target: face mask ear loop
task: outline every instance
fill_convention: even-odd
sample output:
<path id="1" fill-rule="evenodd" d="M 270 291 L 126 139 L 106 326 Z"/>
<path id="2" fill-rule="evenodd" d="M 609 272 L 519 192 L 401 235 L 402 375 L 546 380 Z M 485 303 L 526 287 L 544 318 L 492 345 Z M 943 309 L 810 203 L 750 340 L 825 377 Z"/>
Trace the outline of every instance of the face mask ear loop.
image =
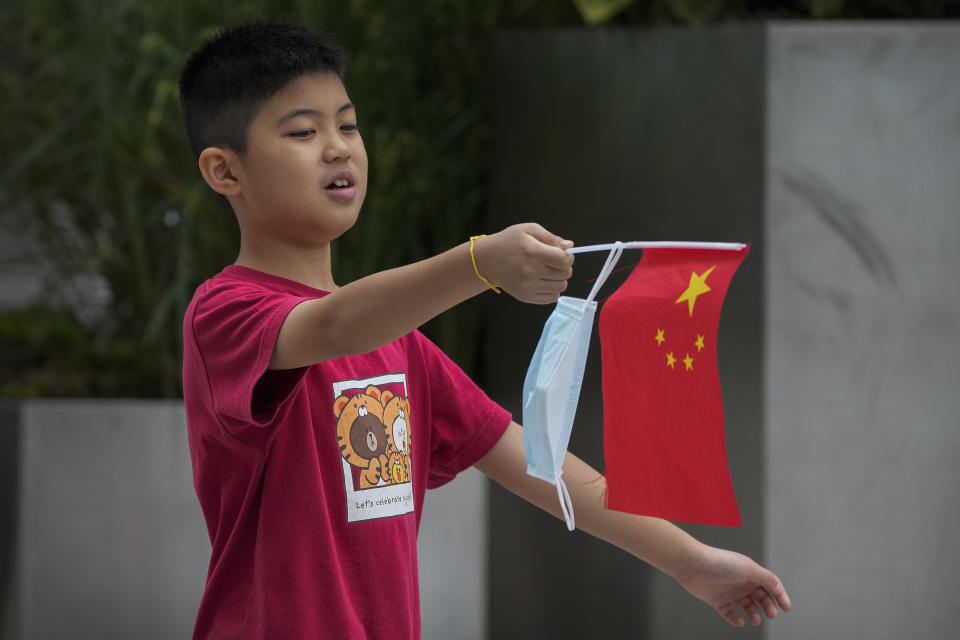
<path id="1" fill-rule="evenodd" d="M 585 305 L 593 301 L 595 297 L 616 265 L 623 251 L 623 243 L 619 241 L 615 242 L 607 259 L 601 270 L 589 295 L 585 301 Z"/>
<path id="2" fill-rule="evenodd" d="M 571 531 L 575 530 L 575 522 L 572 501 L 566 486 L 561 477 L 558 476 L 556 484 L 557 488 L 558 496 L 561 508 L 568 530 Z"/>

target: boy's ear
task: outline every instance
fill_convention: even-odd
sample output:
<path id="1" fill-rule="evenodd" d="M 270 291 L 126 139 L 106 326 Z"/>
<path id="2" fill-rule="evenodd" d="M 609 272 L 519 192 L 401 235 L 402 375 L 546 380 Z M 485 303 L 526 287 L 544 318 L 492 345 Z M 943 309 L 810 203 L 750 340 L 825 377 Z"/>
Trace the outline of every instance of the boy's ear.
<path id="1" fill-rule="evenodd" d="M 213 190 L 225 196 L 237 195 L 241 189 L 240 184 L 235 175 L 233 168 L 238 161 L 236 154 L 228 149 L 217 147 L 207 147 L 201 153 L 198 160 L 199 168 L 204 179 Z"/>

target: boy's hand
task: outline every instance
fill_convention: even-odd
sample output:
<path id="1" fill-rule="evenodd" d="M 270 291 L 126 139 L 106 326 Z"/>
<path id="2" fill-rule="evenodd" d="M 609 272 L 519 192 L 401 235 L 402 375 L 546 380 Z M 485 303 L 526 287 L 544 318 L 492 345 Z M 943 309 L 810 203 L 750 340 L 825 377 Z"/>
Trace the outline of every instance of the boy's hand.
<path id="1" fill-rule="evenodd" d="M 565 249 L 572 247 L 574 243 L 553 234 L 536 223 L 525 223 L 512 226 L 475 242 L 474 253 L 479 271 L 489 281 L 523 302 L 546 304 L 555 302 L 566 288 L 568 279 L 572 276 L 573 255 L 565 253 Z"/>
<path id="2" fill-rule="evenodd" d="M 791 604 L 788 594 L 780 581 L 773 573 L 757 564 L 746 556 L 734 552 L 705 546 L 704 551 L 696 567 L 681 575 L 675 576 L 678 582 L 689 592 L 713 607 L 733 626 L 742 627 L 745 623 L 737 607 L 745 613 L 751 624 L 758 625 L 762 622 L 764 613 L 769 620 L 778 616 L 778 608 L 789 612 Z"/>

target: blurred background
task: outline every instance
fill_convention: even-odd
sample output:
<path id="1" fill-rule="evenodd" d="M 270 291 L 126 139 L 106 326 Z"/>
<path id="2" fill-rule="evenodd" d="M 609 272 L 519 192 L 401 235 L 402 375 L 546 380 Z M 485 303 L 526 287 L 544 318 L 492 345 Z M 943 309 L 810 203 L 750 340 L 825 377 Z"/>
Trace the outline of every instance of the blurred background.
<path id="1" fill-rule="evenodd" d="M 626 240 L 707 240 L 751 242 L 752 250 L 729 290 L 719 334 L 730 467 L 744 519 L 742 530 L 684 526 L 706 542 L 745 552 L 777 572 L 790 591 L 796 610 L 761 629 L 734 630 L 661 573 L 529 507 L 471 471 L 428 497 L 420 542 L 423 638 L 587 638 L 616 633 L 642 638 L 957 638 L 960 480 L 960 257 L 960 23 L 960 0 L 818 0 L 791 2 L 727 0 L 270 1 L 248 2 L 0 0 L 0 543 L 0 638 L 188 638 L 205 576 L 210 546 L 192 486 L 180 390 L 181 322 L 194 287 L 235 259 L 238 237 L 231 213 L 202 182 L 183 135 L 176 86 L 180 68 L 190 51 L 224 25 L 255 17 L 288 18 L 324 31 L 352 57 L 346 80 L 371 161 L 370 187 L 359 223 L 335 245 L 334 271 L 339 283 L 435 254 L 473 235 L 531 219 L 580 244 Z M 477 297 L 429 323 L 424 330 L 519 420 L 522 379 L 549 310 L 490 295 Z M 603 469 L 599 340 L 594 339 L 571 451 Z M 604 256 L 580 255 L 569 293 L 585 296 Z M 628 275 L 624 270 L 606 285 L 606 296 Z"/>

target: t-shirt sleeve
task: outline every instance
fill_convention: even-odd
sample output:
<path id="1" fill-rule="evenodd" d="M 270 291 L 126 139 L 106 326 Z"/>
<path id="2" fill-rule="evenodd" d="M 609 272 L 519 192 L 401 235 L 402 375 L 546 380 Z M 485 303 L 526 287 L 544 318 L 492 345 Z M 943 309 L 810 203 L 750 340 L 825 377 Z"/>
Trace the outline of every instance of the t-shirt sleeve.
<path id="1" fill-rule="evenodd" d="M 230 283 L 211 287 L 198 301 L 192 323 L 195 340 L 205 369 L 214 408 L 228 426 L 235 424 L 265 426 L 271 424 L 284 403 L 301 380 L 306 368 L 282 371 L 266 371 L 281 327 L 290 310 L 308 298 L 267 290 L 254 285 Z"/>
<path id="2" fill-rule="evenodd" d="M 427 488 L 432 489 L 447 483 L 459 473 L 479 461 L 500 439 L 510 423 L 511 414 L 488 397 L 447 355 L 418 331 L 413 334 L 419 346 L 429 386 L 430 403 L 431 447 Z"/>

